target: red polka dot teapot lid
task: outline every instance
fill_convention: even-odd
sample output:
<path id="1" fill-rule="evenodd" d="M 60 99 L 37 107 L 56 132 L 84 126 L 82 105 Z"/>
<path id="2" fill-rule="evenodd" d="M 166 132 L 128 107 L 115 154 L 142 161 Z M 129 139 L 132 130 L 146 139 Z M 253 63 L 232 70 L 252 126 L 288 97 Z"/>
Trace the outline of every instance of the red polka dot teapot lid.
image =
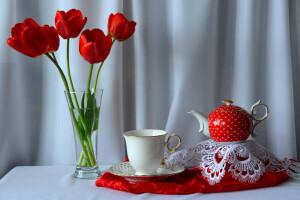
<path id="1" fill-rule="evenodd" d="M 236 105 L 232 105 L 234 101 L 228 100 L 221 101 L 226 104 L 221 106 L 216 109 L 217 110 L 212 111 L 208 117 L 201 112 L 194 110 L 190 111 L 189 113 L 195 116 L 198 120 L 200 124 L 199 132 L 203 132 L 207 136 L 211 137 L 214 141 L 226 143 L 231 142 L 239 142 L 247 140 L 250 134 L 255 138 L 254 130 L 257 125 L 267 117 L 269 112 L 268 107 L 259 100 L 259 101 L 252 105 L 250 113 L 249 113 L 244 109 Z M 254 110 L 258 106 L 262 106 L 265 110 L 264 116 L 259 118 L 255 115 L 258 113 Z"/>
<path id="2" fill-rule="evenodd" d="M 223 100 L 222 102 L 226 104 L 227 105 L 223 105 L 217 108 L 216 110 L 219 111 L 243 111 L 244 109 L 240 107 L 235 105 L 230 105 L 234 103 L 233 102 L 232 100 Z"/>

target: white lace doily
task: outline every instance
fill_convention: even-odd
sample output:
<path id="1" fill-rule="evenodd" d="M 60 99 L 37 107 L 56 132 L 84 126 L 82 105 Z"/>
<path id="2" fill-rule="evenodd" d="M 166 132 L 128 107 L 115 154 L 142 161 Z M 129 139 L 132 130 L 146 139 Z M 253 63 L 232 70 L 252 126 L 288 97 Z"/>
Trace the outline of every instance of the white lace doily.
<path id="1" fill-rule="evenodd" d="M 167 160 L 173 162 L 183 164 L 188 169 L 192 169 L 196 167 L 201 167 L 203 170 L 202 175 L 208 179 L 209 184 L 219 183 L 226 171 L 230 172 L 233 178 L 242 182 L 255 182 L 259 180 L 262 174 L 266 171 L 284 171 L 291 177 L 299 179 L 300 177 L 300 163 L 287 159 L 281 160 L 275 157 L 276 156 L 260 145 L 250 140 L 236 144 L 231 143 L 227 144 L 217 143 L 211 139 L 209 140 L 203 141 L 193 147 L 179 151 L 171 155 Z"/>

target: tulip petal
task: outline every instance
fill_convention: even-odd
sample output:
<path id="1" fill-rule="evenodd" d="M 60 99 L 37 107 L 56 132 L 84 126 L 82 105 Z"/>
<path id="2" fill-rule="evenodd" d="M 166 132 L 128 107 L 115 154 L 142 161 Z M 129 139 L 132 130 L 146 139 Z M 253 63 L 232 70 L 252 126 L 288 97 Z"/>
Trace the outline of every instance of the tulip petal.
<path id="1" fill-rule="evenodd" d="M 100 60 L 100 62 L 103 62 L 108 56 L 111 50 L 112 44 L 112 40 L 110 35 L 107 35 L 104 39 L 101 45 L 102 52 L 102 56 Z"/>
<path id="2" fill-rule="evenodd" d="M 110 30 L 112 25 L 112 20 L 114 15 L 112 14 L 110 14 L 108 21 L 108 27 L 107 25 L 108 34 L 110 34 Z"/>
<path id="3" fill-rule="evenodd" d="M 31 55 L 26 52 L 24 47 L 23 46 L 21 42 L 21 35 L 18 35 L 18 36 L 11 38 L 8 39 L 7 42 L 8 45 L 17 51 L 27 56 L 34 57 L 36 56 Z"/>
<path id="4" fill-rule="evenodd" d="M 81 52 L 82 57 L 91 64 L 96 63 L 94 57 L 94 42 L 90 42 L 88 43 L 82 47 Z"/>
<path id="5" fill-rule="evenodd" d="M 66 39 L 70 38 L 70 34 L 71 32 L 69 25 L 63 20 L 61 19 L 57 21 L 55 25 L 59 34 L 62 38 Z"/>
<path id="6" fill-rule="evenodd" d="M 122 36 L 122 40 L 124 40 L 128 39 L 131 35 L 129 33 L 130 28 L 129 23 L 130 22 L 127 22 L 125 23 L 121 36 L 122 34 L 121 38 Z"/>
<path id="7" fill-rule="evenodd" d="M 23 23 L 24 28 L 28 26 L 31 26 L 40 27 L 38 23 L 37 23 L 33 20 L 34 19 L 28 18 L 24 20 Z"/>
<path id="8" fill-rule="evenodd" d="M 33 19 L 28 18 L 24 20 L 22 24 L 20 23 L 16 24 L 11 30 L 12 37 L 7 40 L 8 45 L 10 46 L 21 53 L 31 57 L 37 57 L 45 53 L 47 50 L 49 46 L 49 38 L 46 31 L 36 23 Z M 48 24 L 44 27 L 49 28 Z M 55 31 L 56 31 L 54 27 L 51 28 Z"/>
<path id="9" fill-rule="evenodd" d="M 66 15 L 64 11 L 58 11 L 56 12 L 55 21 L 55 25 L 59 19 L 60 20 L 64 19 L 65 14 Z"/>
<path id="10" fill-rule="evenodd" d="M 102 30 L 98 29 L 94 29 L 90 31 L 88 28 L 87 30 L 83 31 L 80 37 L 79 46 L 79 51 L 83 58 L 87 61 L 92 64 L 102 62 L 106 59 L 110 52 L 112 43 L 112 40 L 110 35 L 105 36 Z"/>
<path id="11" fill-rule="evenodd" d="M 127 39 L 133 34 L 135 30 L 136 22 L 133 21 L 129 22 L 128 21 L 124 16 L 123 14 L 119 13 L 118 13 L 114 15 L 112 14 L 110 15 L 108 23 L 108 32 L 111 36 L 120 41 L 123 41 Z"/>
<path id="12" fill-rule="evenodd" d="M 55 24 L 59 35 L 65 39 L 74 38 L 78 36 L 86 23 L 87 19 L 85 16 L 84 20 L 80 10 L 72 9 L 66 13 L 63 11 L 57 11 L 56 13 L 55 20 Z"/>
<path id="13" fill-rule="evenodd" d="M 82 17 L 78 15 L 77 15 L 75 16 L 70 17 L 67 21 L 67 23 L 71 29 L 70 36 L 71 37 L 73 38 L 77 37 L 80 33 L 82 29 L 86 22 L 86 18 L 84 24 L 81 23 L 83 23 L 82 21 Z"/>
<path id="14" fill-rule="evenodd" d="M 119 20 L 113 21 L 110 31 L 113 33 L 115 33 L 117 28 L 119 27 L 117 26 L 121 26 L 120 25 L 127 22 L 126 19 L 122 19 L 124 20 Z"/>
<path id="15" fill-rule="evenodd" d="M 66 22 L 67 20 L 74 16 L 79 16 L 81 21 L 83 19 L 82 14 L 80 10 L 72 9 L 70 10 L 66 13 L 64 20 L 65 18 Z"/>
<path id="16" fill-rule="evenodd" d="M 130 22 L 129 23 L 129 29 L 127 34 L 129 34 L 126 36 L 129 36 L 125 39 L 127 39 L 132 36 L 135 31 L 136 22 L 132 21 Z"/>
<path id="17" fill-rule="evenodd" d="M 94 55 L 95 59 L 94 61 L 98 63 L 98 62 L 102 62 L 106 59 L 109 54 L 111 49 L 112 41 L 110 35 L 109 35 L 105 37 L 104 37 L 102 41 L 98 43 L 96 43 L 94 51 Z"/>
<path id="18" fill-rule="evenodd" d="M 82 54 L 81 51 L 84 45 L 87 44 L 88 41 L 87 40 L 86 34 L 89 34 L 87 33 L 91 31 L 88 29 L 84 31 L 83 31 L 79 39 L 79 50 L 80 54 Z"/>
<path id="19" fill-rule="evenodd" d="M 34 26 L 30 26 L 25 28 L 21 35 L 21 41 L 24 49 L 25 47 L 26 51 L 26 52 L 34 57 L 37 57 L 47 52 L 47 50 L 49 46 L 49 39 L 46 32 L 40 27 L 41 28 L 38 28 Z"/>
<path id="20" fill-rule="evenodd" d="M 104 46 L 103 43 L 95 43 L 94 52 L 94 62 L 96 63 L 103 62 L 106 58 L 108 54 L 106 53 L 107 51 Z"/>
<path id="21" fill-rule="evenodd" d="M 89 41 L 93 41 L 97 43 L 97 42 L 101 42 L 105 36 L 102 30 L 98 29 L 93 29 L 90 33 L 88 37 L 88 38 Z"/>
<path id="22" fill-rule="evenodd" d="M 125 29 L 126 27 L 127 22 L 124 20 L 122 21 L 118 24 L 118 25 L 114 27 L 113 32 L 114 39 L 115 37 L 116 39 L 122 41 L 126 39 L 123 39 L 123 38 L 126 33 L 127 33 Z"/>
<path id="23" fill-rule="evenodd" d="M 22 23 L 18 23 L 11 29 L 11 33 L 12 37 L 14 37 L 22 33 L 23 29 L 23 24 Z"/>
<path id="24" fill-rule="evenodd" d="M 119 13 L 115 13 L 117 14 L 115 15 L 113 20 L 115 23 L 119 23 L 124 20 L 127 21 L 128 21 L 124 16 L 123 14 L 118 12 Z"/>
<path id="25" fill-rule="evenodd" d="M 57 31 L 53 26 L 49 27 L 48 25 L 44 25 L 43 29 L 45 30 L 49 38 L 49 46 L 47 50 L 47 52 L 53 52 L 58 50 L 59 46 L 59 37 Z"/>

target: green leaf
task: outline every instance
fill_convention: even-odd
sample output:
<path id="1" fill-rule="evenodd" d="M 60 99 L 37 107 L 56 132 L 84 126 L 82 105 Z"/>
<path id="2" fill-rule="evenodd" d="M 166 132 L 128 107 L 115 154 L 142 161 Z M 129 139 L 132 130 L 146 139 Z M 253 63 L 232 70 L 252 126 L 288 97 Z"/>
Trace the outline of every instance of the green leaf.
<path id="1" fill-rule="evenodd" d="M 84 93 L 81 100 L 81 109 L 84 109 L 84 103 L 85 97 L 85 93 Z"/>
<path id="2" fill-rule="evenodd" d="M 90 94 L 90 92 L 88 92 L 87 95 L 87 105 L 84 117 L 84 119 L 86 127 L 86 135 L 91 135 L 92 130 L 95 117 L 95 108 L 96 110 L 95 103 L 95 94 Z"/>
<path id="3" fill-rule="evenodd" d="M 97 107 L 95 110 L 95 118 L 93 130 L 94 131 L 98 130 L 99 115 L 100 113 L 100 107 Z"/>
<path id="4" fill-rule="evenodd" d="M 85 95 L 84 93 L 81 100 L 81 108 L 78 109 L 78 111 L 81 115 L 83 118 L 82 120 L 84 120 L 84 109 L 85 111 L 84 107 L 84 103 Z M 81 120 L 79 116 L 78 117 L 78 125 L 81 132 L 84 137 L 85 134 L 84 125 Z"/>
<path id="5" fill-rule="evenodd" d="M 81 107 L 80 111 L 79 111 L 82 116 L 84 117 L 84 103 L 85 97 L 85 93 L 84 93 L 81 100 Z"/>
<path id="6" fill-rule="evenodd" d="M 77 112 L 75 111 L 77 110 L 70 108 L 70 112 L 72 117 L 73 124 L 76 128 L 76 129 L 78 132 L 78 134 L 83 135 L 84 135 L 84 126 L 83 126 L 79 116 L 78 115 L 78 120 L 73 113 L 73 116 L 72 114 L 73 112 Z"/>
<path id="7" fill-rule="evenodd" d="M 84 136 L 85 132 L 84 127 L 81 121 L 79 115 L 78 117 L 78 125 L 82 136 Z"/>

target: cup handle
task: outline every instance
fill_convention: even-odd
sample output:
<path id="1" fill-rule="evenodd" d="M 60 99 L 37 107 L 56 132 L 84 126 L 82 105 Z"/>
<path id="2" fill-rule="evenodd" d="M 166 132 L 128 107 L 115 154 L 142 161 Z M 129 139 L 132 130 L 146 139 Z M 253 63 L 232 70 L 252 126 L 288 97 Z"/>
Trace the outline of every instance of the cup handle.
<path id="1" fill-rule="evenodd" d="M 161 164 L 161 166 L 165 166 L 166 164 L 165 165 L 165 160 L 173 153 L 177 151 L 177 150 L 181 144 L 181 139 L 178 135 L 174 134 L 173 134 L 169 136 L 166 143 L 167 147 L 170 152 L 163 160 Z M 177 137 L 178 139 L 178 144 L 175 148 L 171 149 L 170 149 L 169 145 L 170 146 L 169 140 L 171 140 L 169 139 L 173 137 Z"/>

